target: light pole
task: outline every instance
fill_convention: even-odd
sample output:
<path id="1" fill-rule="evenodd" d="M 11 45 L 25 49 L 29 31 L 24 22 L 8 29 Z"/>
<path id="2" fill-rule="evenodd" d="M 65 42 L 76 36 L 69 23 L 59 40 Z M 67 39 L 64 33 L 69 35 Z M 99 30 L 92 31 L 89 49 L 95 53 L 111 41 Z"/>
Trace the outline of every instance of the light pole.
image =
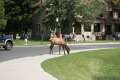
<path id="1" fill-rule="evenodd" d="M 59 18 L 57 16 L 56 20 L 57 24 L 59 22 Z"/>
<path id="2" fill-rule="evenodd" d="M 60 23 L 59 22 L 59 18 L 57 16 L 56 20 L 57 24 L 57 28 L 60 33 L 61 33 Z"/>
<path id="3" fill-rule="evenodd" d="M 76 23 L 72 23 L 72 33 L 75 34 L 75 29 L 74 24 Z"/>

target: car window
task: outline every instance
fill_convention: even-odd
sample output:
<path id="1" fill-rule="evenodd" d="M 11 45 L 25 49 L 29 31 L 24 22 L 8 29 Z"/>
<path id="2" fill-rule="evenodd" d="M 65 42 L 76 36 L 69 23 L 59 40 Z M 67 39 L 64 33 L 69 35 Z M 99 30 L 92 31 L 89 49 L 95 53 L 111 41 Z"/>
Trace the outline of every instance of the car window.
<path id="1" fill-rule="evenodd" d="M 4 37 L 2 36 L 4 35 L 0 35 L 0 38 Z"/>
<path id="2" fill-rule="evenodd" d="M 4 38 L 4 35 L 0 35 L 0 38 Z"/>

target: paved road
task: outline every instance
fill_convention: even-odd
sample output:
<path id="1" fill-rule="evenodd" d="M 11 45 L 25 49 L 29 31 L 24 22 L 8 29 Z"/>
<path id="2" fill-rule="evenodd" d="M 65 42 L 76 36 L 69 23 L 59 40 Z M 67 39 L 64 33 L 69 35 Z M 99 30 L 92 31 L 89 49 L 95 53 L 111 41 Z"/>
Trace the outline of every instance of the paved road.
<path id="1" fill-rule="evenodd" d="M 63 55 L 49 55 L 49 47 L 47 46 L 43 46 L 39 47 L 16 47 L 12 49 L 14 50 L 9 51 L 5 51 L 2 49 L 0 49 L 0 80 L 58 80 L 51 75 L 45 72 L 44 71 L 41 66 L 40 64 L 45 60 L 55 57 L 61 56 Z M 86 45 L 70 45 L 71 50 L 81 50 L 79 51 L 83 50 L 99 48 L 120 48 L 120 44 L 110 44 L 104 45 L 106 44 L 102 45 L 88 45 L 84 44 Z M 58 51 L 57 45 L 54 49 L 54 52 Z M 45 54 L 47 55 L 42 55 Z"/>
<path id="2" fill-rule="evenodd" d="M 0 62 L 2 62 L 10 60 L 19 58 L 30 57 L 39 56 L 45 54 L 49 54 L 49 47 L 47 46 L 43 46 L 39 47 L 15 47 L 10 51 L 6 51 L 2 49 L 0 49 Z M 120 48 L 120 44 L 105 44 L 101 45 L 70 45 L 71 50 L 80 50 L 87 49 L 102 48 Z M 58 50 L 57 45 L 54 49 L 54 52 L 57 52 Z"/>

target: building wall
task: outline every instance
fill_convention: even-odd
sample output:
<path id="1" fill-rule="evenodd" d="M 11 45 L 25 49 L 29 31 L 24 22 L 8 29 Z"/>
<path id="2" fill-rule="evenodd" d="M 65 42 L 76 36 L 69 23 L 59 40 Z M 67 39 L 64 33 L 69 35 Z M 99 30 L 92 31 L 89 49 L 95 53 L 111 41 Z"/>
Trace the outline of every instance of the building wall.
<path id="1" fill-rule="evenodd" d="M 34 15 L 33 14 L 32 23 L 32 38 L 37 39 L 41 39 L 42 40 L 46 39 L 48 33 L 48 29 L 45 27 L 48 27 L 44 25 L 43 20 L 45 15 L 45 11 L 44 8 L 41 8 L 40 11 L 41 12 L 39 12 Z"/>

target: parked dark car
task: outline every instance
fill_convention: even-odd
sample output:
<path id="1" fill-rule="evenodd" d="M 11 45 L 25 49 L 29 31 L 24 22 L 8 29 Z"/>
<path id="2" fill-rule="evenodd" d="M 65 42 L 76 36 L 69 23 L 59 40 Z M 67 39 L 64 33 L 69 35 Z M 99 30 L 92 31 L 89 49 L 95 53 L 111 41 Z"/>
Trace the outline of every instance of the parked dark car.
<path id="1" fill-rule="evenodd" d="M 13 47 L 13 39 L 11 35 L 2 35 L 4 34 L 0 35 L 0 48 L 4 48 L 6 50 L 11 50 Z"/>

